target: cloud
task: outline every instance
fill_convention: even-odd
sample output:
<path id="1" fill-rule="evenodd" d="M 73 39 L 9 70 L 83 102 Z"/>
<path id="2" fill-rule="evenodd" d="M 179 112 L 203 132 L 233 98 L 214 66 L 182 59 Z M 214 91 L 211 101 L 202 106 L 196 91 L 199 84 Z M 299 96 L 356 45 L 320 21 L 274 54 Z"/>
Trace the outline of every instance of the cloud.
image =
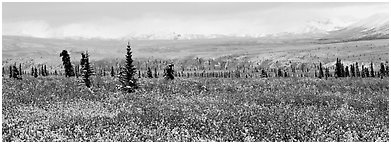
<path id="1" fill-rule="evenodd" d="M 40 20 L 16 21 L 3 21 L 3 35 L 17 35 L 38 37 L 45 38 L 72 38 L 76 37 L 87 38 L 119 39 L 128 36 L 133 36 L 153 34 L 160 34 L 160 35 L 176 33 L 185 34 L 204 34 L 251 35 L 286 32 L 300 32 L 304 30 L 311 21 L 332 21 L 338 26 L 343 26 L 347 25 L 374 14 L 383 12 L 388 13 L 388 5 L 347 5 L 336 7 L 294 7 L 291 5 L 283 5 L 276 7 L 267 9 L 246 11 L 226 14 L 193 14 L 189 15 L 178 13 L 149 13 L 141 16 L 121 19 L 117 18 L 103 17 L 94 19 L 82 20 L 54 25 L 49 21 L 44 19 Z"/>
<path id="2" fill-rule="evenodd" d="M 43 21 L 22 21 L 24 22 L 19 22 L 3 23 L 3 35 L 14 35 L 31 36 L 36 37 L 47 38 L 52 36 L 52 31 L 53 31 L 47 22 Z"/>

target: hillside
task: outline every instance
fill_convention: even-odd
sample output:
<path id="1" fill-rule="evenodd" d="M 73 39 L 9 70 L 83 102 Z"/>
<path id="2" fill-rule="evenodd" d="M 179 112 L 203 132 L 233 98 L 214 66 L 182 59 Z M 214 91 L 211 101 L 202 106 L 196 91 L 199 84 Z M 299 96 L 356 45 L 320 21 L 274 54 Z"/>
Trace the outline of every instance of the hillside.
<path id="1" fill-rule="evenodd" d="M 217 59 L 224 61 L 236 59 L 240 61 L 250 61 L 255 64 L 260 63 L 274 67 L 278 61 L 280 66 L 288 66 L 292 63 L 314 63 L 321 62 L 327 65 L 331 65 L 335 62 L 336 58 L 342 58 L 345 63 L 356 62 L 367 64 L 371 62 L 384 61 L 388 61 L 389 47 L 388 39 L 355 41 L 349 42 L 321 44 L 319 40 L 303 39 L 277 39 L 255 38 L 232 38 L 230 39 L 205 39 L 183 40 L 137 40 L 131 41 L 134 56 L 136 60 L 145 59 L 193 59 L 197 57 Z M 43 64 L 52 65 L 59 68 L 62 64 L 59 54 L 64 48 L 71 52 L 71 61 L 76 62 L 80 61 L 80 53 L 88 49 L 92 61 L 117 61 L 123 59 L 126 45 L 126 41 L 88 39 L 90 40 L 53 39 L 44 39 L 27 37 L 3 36 L 3 66 L 20 62 L 25 63 L 27 67 L 31 65 Z"/>
<path id="2" fill-rule="evenodd" d="M 365 19 L 359 21 L 339 30 L 332 31 L 322 39 L 326 40 L 345 41 L 358 40 L 362 40 L 383 39 L 388 39 L 389 37 L 389 23 L 388 14 L 378 14 L 369 17 Z"/>

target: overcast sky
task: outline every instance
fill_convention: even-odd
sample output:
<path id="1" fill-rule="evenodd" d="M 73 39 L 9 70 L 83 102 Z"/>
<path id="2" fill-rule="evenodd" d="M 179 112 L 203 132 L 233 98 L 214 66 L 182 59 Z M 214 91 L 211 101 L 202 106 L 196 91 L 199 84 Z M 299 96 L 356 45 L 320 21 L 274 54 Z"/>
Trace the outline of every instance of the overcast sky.
<path id="1" fill-rule="evenodd" d="M 3 35 L 16 35 L 49 38 L 79 37 L 90 38 L 120 38 L 131 35 L 180 33 L 181 34 L 248 34 L 252 35 L 285 32 L 301 32 L 312 21 L 329 21 L 335 25 L 339 25 L 344 26 L 378 13 L 388 13 L 388 3 L 21 3 L 3 3 L 2 7 L 3 25 Z"/>

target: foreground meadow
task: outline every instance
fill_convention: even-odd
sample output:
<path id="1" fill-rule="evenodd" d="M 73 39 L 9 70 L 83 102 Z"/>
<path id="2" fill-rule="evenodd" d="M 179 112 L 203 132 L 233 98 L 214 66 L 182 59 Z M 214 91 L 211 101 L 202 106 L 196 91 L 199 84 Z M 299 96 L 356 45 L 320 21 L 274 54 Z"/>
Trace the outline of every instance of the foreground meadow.
<path id="1" fill-rule="evenodd" d="M 305 141 L 389 141 L 389 109 L 388 102 L 389 84 L 388 79 L 366 78 L 343 78 L 326 80 L 314 78 L 285 78 L 251 79 L 193 78 L 184 79 L 178 78 L 173 81 L 165 81 L 161 79 L 140 79 L 140 88 L 135 93 L 127 94 L 119 92 L 116 88 L 117 80 L 110 77 L 95 78 L 93 92 L 88 90 L 74 78 L 53 77 L 39 78 L 27 78 L 19 80 L 3 78 L 2 109 L 2 136 L 3 142 L 10 141 L 156 141 Z"/>

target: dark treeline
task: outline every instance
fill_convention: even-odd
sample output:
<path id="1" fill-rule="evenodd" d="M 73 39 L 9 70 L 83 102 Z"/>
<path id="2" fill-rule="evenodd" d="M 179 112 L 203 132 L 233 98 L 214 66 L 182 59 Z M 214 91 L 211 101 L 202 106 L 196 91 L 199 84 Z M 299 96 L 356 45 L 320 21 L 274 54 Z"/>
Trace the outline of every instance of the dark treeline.
<path id="1" fill-rule="evenodd" d="M 334 65 L 324 66 L 324 63 L 312 64 L 306 63 L 295 63 L 289 62 L 291 66 L 280 66 L 279 62 L 276 62 L 275 66 L 266 65 L 262 63 L 253 63 L 245 61 L 224 61 L 220 59 L 210 59 L 194 58 L 196 59 L 180 60 L 163 60 L 159 59 L 149 60 L 134 60 L 133 63 L 137 71 L 136 78 L 156 78 L 163 77 L 164 73 L 164 68 L 169 64 L 174 64 L 174 77 L 207 77 L 230 78 L 252 78 L 275 77 L 316 77 L 326 79 L 332 77 L 336 78 L 341 77 L 361 77 L 359 78 L 375 77 L 379 78 L 388 77 L 389 73 L 389 67 L 387 61 L 375 64 L 371 62 L 369 66 L 356 62 L 349 65 L 344 65 L 341 59 L 337 59 Z M 35 77 L 43 77 L 51 75 L 66 75 L 65 71 L 54 69 L 46 65 L 42 65 L 31 66 L 29 70 L 21 64 L 17 65 L 16 62 L 13 66 L 3 67 L 3 76 L 7 75 L 14 78 L 20 77 L 24 75 L 29 75 Z M 118 77 L 120 70 L 120 66 L 125 64 L 122 62 L 103 62 L 99 61 L 91 65 L 93 68 L 96 76 L 105 76 Z M 82 68 L 80 63 L 73 62 L 72 67 L 73 72 L 72 74 L 77 77 L 82 76 Z"/>

